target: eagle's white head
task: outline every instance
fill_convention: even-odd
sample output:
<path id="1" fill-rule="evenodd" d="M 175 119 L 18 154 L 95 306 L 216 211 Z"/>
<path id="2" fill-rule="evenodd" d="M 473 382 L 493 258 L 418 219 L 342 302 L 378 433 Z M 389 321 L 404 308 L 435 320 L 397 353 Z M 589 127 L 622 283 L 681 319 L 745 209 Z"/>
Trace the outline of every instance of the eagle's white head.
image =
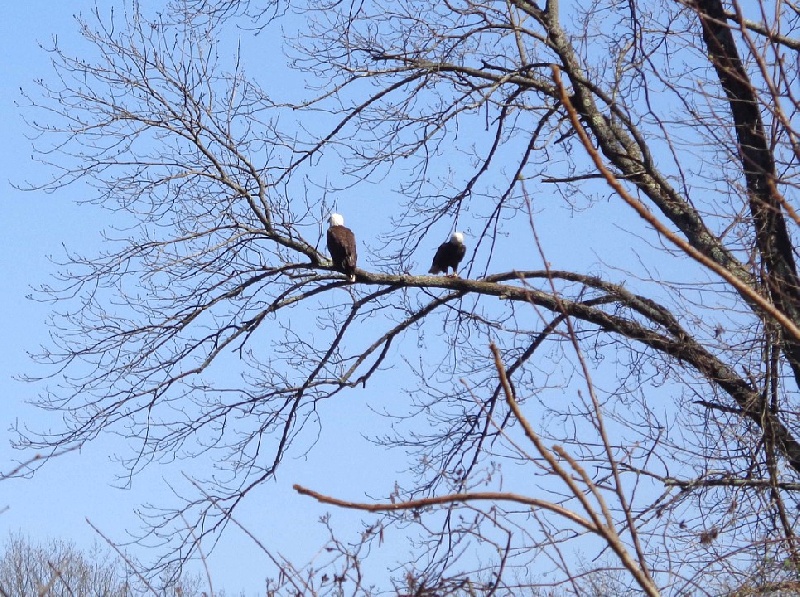
<path id="1" fill-rule="evenodd" d="M 329 218 L 329 225 L 333 227 L 334 226 L 344 226 L 344 219 L 342 215 L 337 213 L 332 213 Z"/>
<path id="2" fill-rule="evenodd" d="M 450 238 L 450 242 L 459 245 L 463 245 L 464 235 L 462 232 L 457 231 L 452 234 Z"/>

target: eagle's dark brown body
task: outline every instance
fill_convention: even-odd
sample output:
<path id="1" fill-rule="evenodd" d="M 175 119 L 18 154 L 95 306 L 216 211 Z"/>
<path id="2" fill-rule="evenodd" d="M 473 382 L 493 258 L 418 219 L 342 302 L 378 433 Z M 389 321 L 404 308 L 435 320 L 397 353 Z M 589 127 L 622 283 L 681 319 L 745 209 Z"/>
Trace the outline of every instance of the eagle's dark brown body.
<path id="1" fill-rule="evenodd" d="M 457 275 L 457 269 L 458 265 L 465 255 L 466 251 L 466 247 L 463 243 L 463 234 L 459 232 L 454 232 L 449 241 L 440 245 L 434 257 L 429 273 L 434 274 L 443 273 L 447 275 L 448 269 L 452 268 L 453 275 Z"/>
<path id="2" fill-rule="evenodd" d="M 344 221 L 341 215 L 337 214 L 332 214 L 330 218 L 330 226 L 327 233 L 327 245 L 335 269 L 347 275 L 350 281 L 355 281 L 356 277 L 355 275 L 357 259 L 357 253 L 355 236 L 351 230 L 343 225 Z"/>

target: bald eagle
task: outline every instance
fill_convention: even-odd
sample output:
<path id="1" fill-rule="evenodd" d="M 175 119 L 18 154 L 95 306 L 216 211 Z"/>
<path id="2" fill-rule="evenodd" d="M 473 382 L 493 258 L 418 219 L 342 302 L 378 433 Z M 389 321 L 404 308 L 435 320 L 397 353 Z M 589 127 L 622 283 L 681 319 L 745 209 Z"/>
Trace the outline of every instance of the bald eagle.
<path id="1" fill-rule="evenodd" d="M 463 242 L 464 235 L 460 232 L 454 232 L 448 241 L 440 245 L 433 259 L 432 265 L 429 271 L 430 274 L 447 273 L 449 268 L 453 269 L 453 276 L 457 276 L 457 266 L 466 254 L 466 248 Z"/>
<path id="2" fill-rule="evenodd" d="M 349 281 L 354 282 L 356 278 L 355 274 L 357 257 L 357 253 L 355 237 L 352 231 L 344 226 L 344 220 L 343 216 L 337 213 L 332 213 L 329 219 L 329 228 L 327 232 L 327 246 L 332 259 L 334 268 L 348 276 Z"/>

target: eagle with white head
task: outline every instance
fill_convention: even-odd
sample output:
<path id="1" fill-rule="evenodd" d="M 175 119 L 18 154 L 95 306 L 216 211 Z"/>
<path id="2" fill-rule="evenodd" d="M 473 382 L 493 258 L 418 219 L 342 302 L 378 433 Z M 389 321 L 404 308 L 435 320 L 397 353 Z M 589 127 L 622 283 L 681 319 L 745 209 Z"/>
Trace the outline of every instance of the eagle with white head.
<path id="1" fill-rule="evenodd" d="M 448 241 L 440 245 L 433 259 L 432 265 L 429 271 L 430 274 L 436 274 L 443 273 L 449 276 L 457 276 L 457 267 L 465 255 L 466 249 L 463 241 L 464 237 L 463 233 L 457 231 L 453 233 Z M 453 271 L 452 275 L 447 272 L 451 267 Z"/>
<path id="2" fill-rule="evenodd" d="M 344 226 L 344 220 L 343 216 L 337 213 L 332 213 L 329 219 L 329 228 L 327 232 L 327 246 L 333 262 L 333 268 L 345 274 L 350 282 L 354 282 L 356 279 L 355 270 L 356 272 L 357 253 L 355 236 L 351 230 Z"/>

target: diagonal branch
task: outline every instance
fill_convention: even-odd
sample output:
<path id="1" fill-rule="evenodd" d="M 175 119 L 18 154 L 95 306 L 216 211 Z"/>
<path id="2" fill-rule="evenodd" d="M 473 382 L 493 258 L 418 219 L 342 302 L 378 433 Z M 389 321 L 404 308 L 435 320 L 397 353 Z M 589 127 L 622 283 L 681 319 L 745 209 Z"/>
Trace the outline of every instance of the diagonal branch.
<path id="1" fill-rule="evenodd" d="M 299 494 L 311 497 L 321 503 L 332 505 L 343 508 L 371 512 L 387 512 L 392 511 L 415 510 L 442 505 L 466 503 L 472 501 L 488 501 L 493 502 L 508 501 L 534 508 L 539 508 L 556 513 L 592 532 L 597 532 L 597 528 L 593 522 L 582 517 L 570 510 L 547 501 L 529 497 L 520 494 L 504 492 L 471 492 L 416 499 L 393 503 L 363 503 L 344 500 L 323 494 L 296 484 L 292 486 Z"/>

